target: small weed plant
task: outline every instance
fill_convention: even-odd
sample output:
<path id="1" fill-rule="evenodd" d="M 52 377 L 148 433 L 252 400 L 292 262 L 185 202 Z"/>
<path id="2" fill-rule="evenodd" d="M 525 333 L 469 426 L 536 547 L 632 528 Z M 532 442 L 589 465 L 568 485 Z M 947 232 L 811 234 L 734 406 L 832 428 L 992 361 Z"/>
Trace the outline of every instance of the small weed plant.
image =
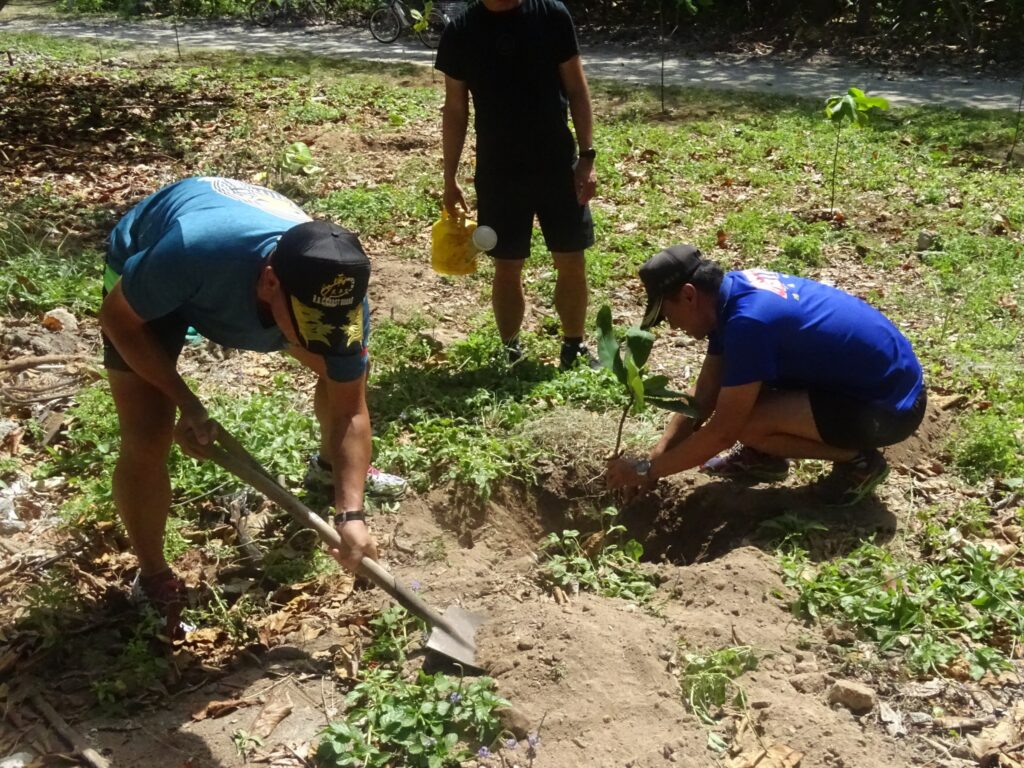
<path id="1" fill-rule="evenodd" d="M 402 673 L 408 649 L 418 631 L 425 631 L 426 625 L 400 606 L 392 606 L 370 621 L 374 638 L 364 654 L 365 665 L 359 681 L 346 698 L 345 720 L 328 724 L 317 749 L 316 760 L 319 768 L 346 768 L 350 767 L 389 768 L 397 764 L 414 768 L 439 768 L 457 764 L 471 756 L 470 744 L 492 744 L 499 734 L 499 724 L 494 711 L 510 704 L 495 693 L 493 679 L 482 677 L 469 681 L 440 673 L 428 674 L 419 670 L 411 681 Z"/>
<path id="2" fill-rule="evenodd" d="M 114 711 L 120 710 L 128 699 L 150 688 L 161 684 L 170 665 L 165 655 L 154 653 L 154 647 L 158 642 L 157 638 L 164 632 L 164 619 L 150 608 L 146 608 L 135 625 L 130 629 L 131 635 L 103 676 L 92 683 L 92 690 L 97 702 L 101 707 Z"/>
<path id="3" fill-rule="evenodd" d="M 729 703 L 741 708 L 746 706 L 746 693 L 733 681 L 742 674 L 757 668 L 758 658 L 750 646 L 732 646 L 703 654 L 686 653 L 679 677 L 684 699 L 691 711 L 707 726 L 716 723 L 711 710 Z"/>
<path id="4" fill-rule="evenodd" d="M 968 664 L 970 675 L 978 680 L 988 671 L 1008 667 L 1007 654 L 1024 640 L 1024 615 L 1019 607 L 1024 596 L 1024 569 L 1000 562 L 996 552 L 982 544 L 964 543 L 937 562 L 899 561 L 891 553 L 869 541 L 844 558 L 815 566 L 800 547 L 781 554 L 785 581 L 799 593 L 793 607 L 797 614 L 812 619 L 830 618 L 855 626 L 866 637 L 877 642 L 880 650 L 901 657 L 911 672 L 924 675 L 948 670 L 955 662 Z"/>
<path id="5" fill-rule="evenodd" d="M 602 530 L 594 537 L 595 545 L 587 548 L 581 540 L 579 531 L 571 529 L 549 534 L 543 545 L 544 559 L 540 567 L 542 578 L 550 585 L 573 591 L 586 590 L 605 596 L 618 597 L 642 604 L 649 602 L 656 589 L 656 580 L 640 568 L 643 546 L 633 538 L 620 544 L 613 541 L 627 531 L 625 527 L 615 522 L 619 512 L 611 506 L 602 512 Z"/>
<path id="6" fill-rule="evenodd" d="M 405 663 L 408 649 L 427 628 L 425 622 L 410 614 L 404 607 L 393 605 L 384 610 L 369 622 L 375 637 L 364 653 L 367 660 L 379 663 L 394 663 L 401 665 Z"/>

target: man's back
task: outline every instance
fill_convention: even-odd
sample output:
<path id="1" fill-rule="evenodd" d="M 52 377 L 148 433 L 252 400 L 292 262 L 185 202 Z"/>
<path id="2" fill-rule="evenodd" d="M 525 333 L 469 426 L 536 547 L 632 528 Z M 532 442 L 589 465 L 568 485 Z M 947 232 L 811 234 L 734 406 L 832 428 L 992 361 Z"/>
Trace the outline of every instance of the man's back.
<path id="1" fill-rule="evenodd" d="M 882 313 L 854 296 L 815 281 L 765 270 L 749 270 L 727 273 L 720 292 L 719 327 L 710 340 L 709 353 L 723 355 L 723 386 L 736 386 L 758 380 L 784 387 L 822 387 L 899 410 L 911 407 L 923 384 L 922 371 L 908 341 Z"/>
<path id="2" fill-rule="evenodd" d="M 274 323 L 260 319 L 256 305 L 255 286 L 261 264 L 285 231 L 309 218 L 301 209 L 282 195 L 264 188 L 229 179 L 214 177 L 195 177 L 164 187 L 135 206 L 114 228 L 108 242 L 107 290 L 120 277 L 125 298 L 140 317 L 148 321 L 177 311 L 205 336 L 226 346 L 263 351 L 281 349 L 285 342 Z"/>

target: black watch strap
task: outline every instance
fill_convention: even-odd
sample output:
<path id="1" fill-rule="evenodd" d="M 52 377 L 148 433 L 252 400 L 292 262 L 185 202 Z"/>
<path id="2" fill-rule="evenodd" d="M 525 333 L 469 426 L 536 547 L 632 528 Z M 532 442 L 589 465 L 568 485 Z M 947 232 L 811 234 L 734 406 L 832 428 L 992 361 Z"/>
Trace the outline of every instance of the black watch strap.
<path id="1" fill-rule="evenodd" d="M 581 149 L 578 154 L 580 159 L 593 160 L 596 158 L 596 148 L 590 147 L 585 149 Z"/>
<path id="2" fill-rule="evenodd" d="M 344 524 L 351 521 L 365 521 L 366 517 L 363 510 L 355 510 L 349 511 L 339 512 L 335 514 L 333 519 L 336 526 Z"/>

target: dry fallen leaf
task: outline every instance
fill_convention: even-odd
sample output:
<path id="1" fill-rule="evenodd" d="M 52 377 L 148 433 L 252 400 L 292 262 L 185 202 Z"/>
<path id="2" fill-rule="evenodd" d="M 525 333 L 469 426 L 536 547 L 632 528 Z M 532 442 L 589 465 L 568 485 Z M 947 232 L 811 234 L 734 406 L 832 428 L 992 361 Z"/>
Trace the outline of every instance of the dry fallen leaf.
<path id="1" fill-rule="evenodd" d="M 192 714 L 193 721 L 201 721 L 207 718 L 218 718 L 236 711 L 241 708 L 250 706 L 255 702 L 239 699 L 214 701 L 208 703 L 201 709 Z"/>
<path id="2" fill-rule="evenodd" d="M 250 731 L 251 734 L 265 742 L 277 726 L 292 713 L 293 705 L 286 693 L 285 700 L 272 702 L 265 707 L 256 718 Z"/>

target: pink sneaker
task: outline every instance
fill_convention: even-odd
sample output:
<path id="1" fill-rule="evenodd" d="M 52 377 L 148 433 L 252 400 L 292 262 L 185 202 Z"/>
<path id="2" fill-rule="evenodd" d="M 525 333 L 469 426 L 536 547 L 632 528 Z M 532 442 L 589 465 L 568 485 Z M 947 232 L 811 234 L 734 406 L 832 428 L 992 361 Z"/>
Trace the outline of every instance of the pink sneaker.
<path id="1" fill-rule="evenodd" d="M 777 482 L 785 479 L 789 471 L 789 463 L 787 459 L 767 454 L 745 445 L 737 443 L 730 451 L 712 458 L 702 466 L 702 471 L 711 475 L 741 480 L 746 479 L 761 482 Z"/>

